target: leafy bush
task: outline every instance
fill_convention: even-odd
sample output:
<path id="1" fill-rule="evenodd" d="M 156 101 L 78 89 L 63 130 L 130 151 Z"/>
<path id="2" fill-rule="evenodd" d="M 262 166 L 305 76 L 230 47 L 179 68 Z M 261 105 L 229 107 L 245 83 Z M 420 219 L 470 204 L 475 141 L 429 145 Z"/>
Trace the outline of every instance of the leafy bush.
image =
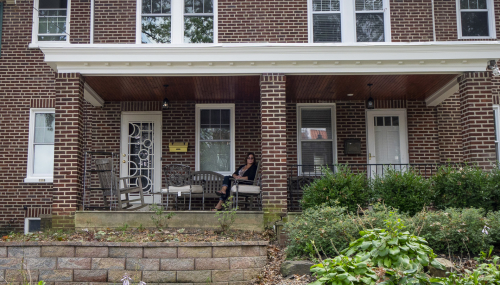
<path id="1" fill-rule="evenodd" d="M 492 242 L 492 243 L 496 244 L 498 249 L 498 245 L 500 245 L 500 211 L 497 211 L 493 212 L 489 212 L 486 217 L 486 227 L 482 229 L 484 234 L 488 235 Z"/>
<path id="2" fill-rule="evenodd" d="M 482 208 L 488 211 L 493 210 L 495 206 L 495 199 L 490 174 L 478 167 L 465 165 L 464 167 L 456 169 L 449 165 L 440 167 L 436 174 L 432 179 L 435 194 L 434 201 L 434 206 L 439 209 L 454 208 Z"/>
<path id="3" fill-rule="evenodd" d="M 334 174 L 329 168 L 323 168 L 325 175 L 322 177 L 315 180 L 309 185 L 304 188 L 302 203 L 303 210 L 313 207 L 322 205 L 335 206 L 336 201 L 340 202 L 340 205 L 347 207 L 348 211 L 355 212 L 359 205 L 363 206 L 367 205 L 370 195 L 367 176 L 366 173 L 355 174 L 345 165 L 343 166 L 338 166 L 337 170 Z"/>
<path id="4" fill-rule="evenodd" d="M 377 176 L 373 181 L 373 189 L 375 197 L 384 201 L 386 205 L 396 208 L 403 212 L 413 215 L 422 210 L 424 206 L 429 205 L 432 199 L 432 192 L 430 180 L 425 179 L 415 171 L 411 169 L 407 171 L 401 171 L 388 168 L 390 169 L 385 170 L 383 176 Z"/>
<path id="5" fill-rule="evenodd" d="M 440 252 L 449 252 L 456 253 L 460 252 L 465 254 L 470 253 L 478 254 L 482 250 L 486 250 L 491 242 L 491 236 L 482 232 L 487 223 L 487 219 L 484 216 L 484 210 L 480 209 L 454 209 L 450 208 L 443 211 L 430 212 L 417 214 L 413 219 L 419 219 L 423 221 L 423 225 L 420 232 L 420 236 L 426 239 L 431 247 Z"/>
<path id="6" fill-rule="evenodd" d="M 308 285 L 334 284 L 367 284 L 374 285 L 379 278 L 374 270 L 368 266 L 368 262 L 363 262 L 359 257 L 351 258 L 341 255 L 331 259 L 325 259 L 322 263 L 311 266 L 311 271 L 318 279 L 314 282 Z"/>
<path id="7" fill-rule="evenodd" d="M 285 229 L 288 233 L 290 243 L 286 250 L 289 257 L 298 256 L 315 256 L 315 250 L 311 242 L 312 240 L 323 255 L 330 256 L 334 256 L 336 253 L 334 246 L 339 250 L 346 248 L 350 242 L 358 238 L 358 234 L 359 230 L 352 217 L 348 215 L 345 207 L 331 207 L 328 206 L 320 208 L 310 208 L 306 210 L 295 220 L 285 224 Z"/>

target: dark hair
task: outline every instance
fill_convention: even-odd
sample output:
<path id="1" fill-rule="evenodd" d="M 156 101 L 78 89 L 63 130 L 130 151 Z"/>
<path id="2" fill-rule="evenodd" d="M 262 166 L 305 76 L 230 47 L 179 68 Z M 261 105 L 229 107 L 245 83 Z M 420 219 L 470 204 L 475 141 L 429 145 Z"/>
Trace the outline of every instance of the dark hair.
<path id="1" fill-rule="evenodd" d="M 249 152 L 245 157 L 245 163 L 243 164 L 247 164 L 247 160 L 250 155 L 253 155 L 254 159 L 253 165 L 256 165 L 257 164 L 257 160 L 255 154 L 253 152 Z"/>

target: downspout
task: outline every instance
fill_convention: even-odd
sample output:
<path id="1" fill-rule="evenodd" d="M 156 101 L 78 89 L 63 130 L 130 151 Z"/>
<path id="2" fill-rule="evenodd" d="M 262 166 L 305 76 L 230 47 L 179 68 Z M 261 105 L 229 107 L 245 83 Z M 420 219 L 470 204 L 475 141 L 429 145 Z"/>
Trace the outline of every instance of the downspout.
<path id="1" fill-rule="evenodd" d="M 90 5 L 91 5 L 90 14 L 90 44 L 93 44 L 94 42 L 94 10 L 95 0 L 91 0 Z"/>
<path id="2" fill-rule="evenodd" d="M 434 4 L 434 0 L 431 0 L 432 6 L 432 16 L 433 32 L 433 41 L 436 42 L 436 32 L 435 21 Z"/>

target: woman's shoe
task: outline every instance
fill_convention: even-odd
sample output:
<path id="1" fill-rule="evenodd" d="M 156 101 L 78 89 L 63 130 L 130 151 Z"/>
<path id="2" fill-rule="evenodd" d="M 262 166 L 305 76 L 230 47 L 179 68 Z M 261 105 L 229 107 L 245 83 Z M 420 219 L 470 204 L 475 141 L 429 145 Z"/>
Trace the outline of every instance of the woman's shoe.
<path id="1" fill-rule="evenodd" d="M 220 191 L 216 191 L 215 193 L 217 196 L 221 196 L 227 194 Z"/>

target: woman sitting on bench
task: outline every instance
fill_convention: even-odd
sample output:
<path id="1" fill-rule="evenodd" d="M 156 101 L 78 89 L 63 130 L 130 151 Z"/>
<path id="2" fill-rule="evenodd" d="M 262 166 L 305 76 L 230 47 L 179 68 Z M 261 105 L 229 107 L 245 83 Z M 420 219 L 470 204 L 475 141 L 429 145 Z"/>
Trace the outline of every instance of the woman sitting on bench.
<path id="1" fill-rule="evenodd" d="M 248 183 L 242 182 L 239 183 L 246 184 L 252 184 L 256 174 L 257 168 L 257 164 L 256 159 L 254 153 L 251 152 L 247 154 L 245 160 L 245 164 L 240 166 L 231 176 L 225 176 L 223 181 L 223 185 L 220 191 L 216 191 L 216 194 L 221 196 L 218 203 L 215 207 L 214 211 L 218 211 L 222 210 L 223 205 L 230 195 L 230 189 L 231 183 L 230 178 L 241 180 L 250 180 Z"/>

